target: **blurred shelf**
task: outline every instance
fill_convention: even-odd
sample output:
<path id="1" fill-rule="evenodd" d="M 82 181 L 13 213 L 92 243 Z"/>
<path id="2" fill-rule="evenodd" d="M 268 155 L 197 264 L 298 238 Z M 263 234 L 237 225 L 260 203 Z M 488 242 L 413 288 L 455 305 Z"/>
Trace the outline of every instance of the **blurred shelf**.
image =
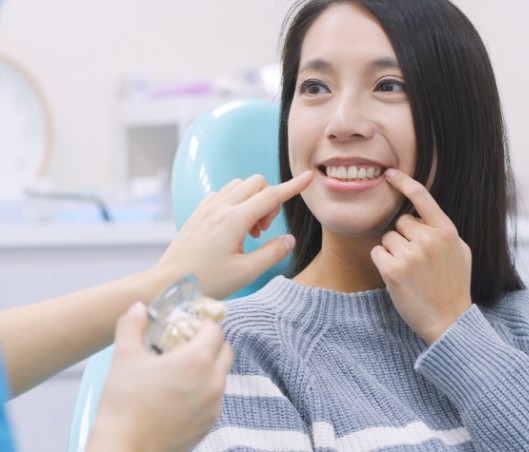
<path id="1" fill-rule="evenodd" d="M 159 245 L 166 245 L 171 242 L 176 233 L 176 228 L 172 220 L 162 222 L 141 223 L 133 224 L 129 223 L 69 224 L 46 223 L 42 224 L 0 224 L 0 249 L 41 248 L 53 248 L 88 247 L 100 246 L 111 247 L 135 246 L 142 245 L 148 246 Z"/>

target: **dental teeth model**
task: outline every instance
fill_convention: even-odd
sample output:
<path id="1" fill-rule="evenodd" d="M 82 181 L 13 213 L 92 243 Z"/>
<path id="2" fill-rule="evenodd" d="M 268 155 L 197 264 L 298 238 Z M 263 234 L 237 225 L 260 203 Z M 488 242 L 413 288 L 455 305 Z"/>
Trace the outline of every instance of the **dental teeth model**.
<path id="1" fill-rule="evenodd" d="M 164 353 L 188 341 L 195 335 L 203 319 L 210 319 L 217 322 L 222 321 L 226 313 L 226 308 L 221 302 L 202 295 L 198 282 L 192 274 L 175 282 L 148 306 L 149 325 L 145 337 L 145 341 L 147 348 L 157 353 Z"/>

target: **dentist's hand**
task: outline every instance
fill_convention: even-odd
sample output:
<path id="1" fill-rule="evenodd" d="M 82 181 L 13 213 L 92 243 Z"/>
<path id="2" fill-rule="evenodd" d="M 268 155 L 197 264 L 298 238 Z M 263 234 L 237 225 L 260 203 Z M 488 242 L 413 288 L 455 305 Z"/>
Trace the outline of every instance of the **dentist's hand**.
<path id="1" fill-rule="evenodd" d="M 252 176 L 245 180 L 233 180 L 216 193 L 208 194 L 180 230 L 169 248 L 155 268 L 170 274 L 194 273 L 199 280 L 205 294 L 220 299 L 225 298 L 251 282 L 266 270 L 284 259 L 294 246 L 295 240 L 293 236 L 286 235 L 272 239 L 260 248 L 250 253 L 243 253 L 243 243 L 247 233 L 257 238 L 261 231 L 267 229 L 280 210 L 281 204 L 304 190 L 310 183 L 313 176 L 312 172 L 308 171 L 286 182 L 273 186 L 268 185 L 264 177 L 259 175 Z M 183 262 L 186 272 L 180 271 Z"/>
<path id="2" fill-rule="evenodd" d="M 226 376 L 232 364 L 232 349 L 224 340 L 220 327 L 212 322 L 205 321 L 196 335 L 189 342 L 161 355 L 153 354 L 147 351 L 143 339 L 147 323 L 146 309 L 140 302 L 132 306 L 119 320 L 116 329 L 116 345 L 109 375 L 102 394 L 97 416 L 88 446 L 88 452 L 110 451 L 115 452 L 146 452 L 187 451 L 201 440 L 219 417 Z"/>
<path id="3" fill-rule="evenodd" d="M 401 171 L 391 169 L 386 171 L 386 181 L 404 195 L 412 202 L 420 218 L 407 214 L 402 216 L 397 220 L 396 229 L 385 234 L 380 245 L 372 249 L 371 256 L 383 279 L 396 309 L 407 324 L 430 345 L 471 305 L 471 250 L 459 236 L 456 228 L 450 219 L 441 209 L 425 187 Z"/>

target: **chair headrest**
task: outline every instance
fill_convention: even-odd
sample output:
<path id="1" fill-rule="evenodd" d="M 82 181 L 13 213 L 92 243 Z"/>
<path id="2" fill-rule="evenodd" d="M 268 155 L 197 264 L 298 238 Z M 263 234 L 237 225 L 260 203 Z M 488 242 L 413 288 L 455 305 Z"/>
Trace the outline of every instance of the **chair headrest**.
<path id="1" fill-rule="evenodd" d="M 212 109 L 195 120 L 186 131 L 180 143 L 175 157 L 172 174 L 172 196 L 173 212 L 177 229 L 181 227 L 207 193 L 217 191 L 234 178 L 246 178 L 253 174 L 262 174 L 270 184 L 277 184 L 279 180 L 278 145 L 279 135 L 279 105 L 270 101 L 259 99 L 244 99 L 231 101 Z M 283 215 L 279 214 L 266 232 L 256 239 L 249 236 L 245 239 L 244 250 L 250 253 L 272 238 L 285 233 L 286 229 Z M 248 295 L 263 286 L 273 277 L 286 271 L 289 261 L 286 259 L 268 271 L 250 285 L 235 294 L 231 298 Z"/>

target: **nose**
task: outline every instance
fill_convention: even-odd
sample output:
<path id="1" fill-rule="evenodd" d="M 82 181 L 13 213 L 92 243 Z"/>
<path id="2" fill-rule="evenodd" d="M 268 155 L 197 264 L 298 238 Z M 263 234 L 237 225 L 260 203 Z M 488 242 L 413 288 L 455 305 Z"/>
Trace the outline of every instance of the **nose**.
<path id="1" fill-rule="evenodd" d="M 368 139 L 373 136 L 374 131 L 373 122 L 370 118 L 368 107 L 365 102 L 357 96 L 345 96 L 339 99 L 332 105 L 326 129 L 327 137 L 332 140 L 344 142 L 356 139 Z"/>

